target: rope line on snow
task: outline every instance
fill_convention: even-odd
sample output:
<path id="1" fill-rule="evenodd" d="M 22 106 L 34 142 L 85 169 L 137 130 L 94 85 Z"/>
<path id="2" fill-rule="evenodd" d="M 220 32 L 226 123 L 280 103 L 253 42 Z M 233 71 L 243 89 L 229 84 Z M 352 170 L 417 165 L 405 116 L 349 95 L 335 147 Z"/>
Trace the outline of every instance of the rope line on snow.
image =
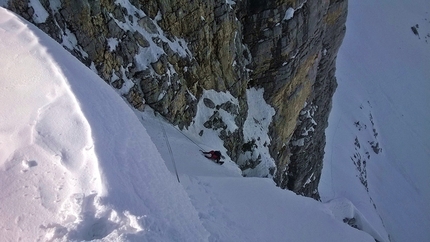
<path id="1" fill-rule="evenodd" d="M 204 149 L 190 138 L 182 132 L 178 128 L 174 126 L 177 131 L 184 136 L 190 141 L 200 148 L 201 150 L 205 150 Z"/>
<path id="2" fill-rule="evenodd" d="M 201 150 L 205 150 L 203 148 L 189 137 L 185 134 L 179 129 L 176 126 L 172 125 L 175 129 L 176 130 L 182 135 L 188 139 L 190 141 L 200 148 Z M 162 115 L 158 112 L 157 112 L 165 121 L 170 123 L 170 121 L 169 121 Z"/>
<path id="3" fill-rule="evenodd" d="M 178 174 L 176 165 L 173 154 L 170 144 L 170 143 L 167 136 L 164 126 L 160 119 L 159 118 L 160 123 L 163 133 L 164 137 L 166 141 L 171 158 L 174 168 L 177 179 L 180 184 L 180 180 Z"/>

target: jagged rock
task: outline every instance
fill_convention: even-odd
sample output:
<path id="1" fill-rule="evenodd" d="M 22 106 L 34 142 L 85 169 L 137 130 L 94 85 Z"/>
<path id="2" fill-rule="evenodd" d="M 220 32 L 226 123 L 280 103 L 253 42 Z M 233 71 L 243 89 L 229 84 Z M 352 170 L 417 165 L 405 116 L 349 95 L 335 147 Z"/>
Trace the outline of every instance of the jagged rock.
<path id="1" fill-rule="evenodd" d="M 372 146 L 371 147 L 375 154 L 379 154 L 382 150 L 379 146 L 379 142 L 376 142 L 372 141 L 368 143 Z"/>
<path id="2" fill-rule="evenodd" d="M 356 220 L 353 216 L 353 218 L 345 218 L 344 217 L 343 222 L 354 228 L 361 230 L 361 228 L 359 228 L 356 222 Z"/>
<path id="3" fill-rule="evenodd" d="M 119 79 L 114 81 L 113 81 L 111 85 L 115 88 L 117 89 L 121 89 L 124 83 L 124 80 L 123 79 Z"/>
<path id="4" fill-rule="evenodd" d="M 153 22 L 148 16 L 145 16 L 138 21 L 139 26 L 143 28 L 151 34 L 157 34 L 158 32 L 156 25 Z"/>
<path id="5" fill-rule="evenodd" d="M 49 15 L 44 23 L 34 22 L 35 9 L 29 7 L 30 0 L 8 0 L 7 7 L 32 22 L 59 42 L 87 66 L 95 67 L 99 76 L 116 88 L 121 89 L 125 81 L 135 83 L 125 96 L 132 106 L 140 110 L 149 105 L 179 127 L 189 126 L 197 112 L 197 104 L 205 90 L 213 89 L 219 92 L 227 92 L 237 99 L 238 105 L 228 102 L 216 105 L 212 100 L 202 100 L 207 108 L 224 110 L 233 115 L 238 129 L 230 132 L 217 111 L 204 123 L 205 127 L 218 130 L 228 154 L 234 161 L 249 151 L 241 150 L 249 142 L 244 139 L 242 129 L 248 113 L 246 88 L 264 88 L 264 101 L 276 110 L 269 129 L 270 144 L 265 144 L 276 163 L 276 170 L 269 171 L 279 186 L 318 199 L 317 188 L 321 172 L 325 141 L 324 133 L 331 105 L 331 98 L 336 87 L 335 70 L 335 58 L 345 32 L 347 1 L 303 0 L 259 1 L 250 0 L 236 1 L 234 5 L 222 0 L 196 1 L 179 0 L 165 1 L 146 1 L 130 0 L 134 7 L 126 6 L 126 1 L 76 1 L 60 0 L 60 7 L 51 6 L 51 1 L 41 0 Z M 255 167 L 259 158 L 240 166 L 244 169 Z M 314 125 L 304 114 L 312 108 Z M 303 131 L 308 130 L 309 136 L 303 137 Z M 260 154 L 252 154 L 261 159 Z"/>
<path id="6" fill-rule="evenodd" d="M 133 33 L 134 40 L 135 38 L 137 42 L 140 46 L 145 48 L 150 46 L 149 42 L 139 33 L 137 31 Z"/>
<path id="7" fill-rule="evenodd" d="M 344 24 L 346 20 L 346 1 L 325 2 L 321 1 L 294 1 L 270 9 L 271 1 L 260 5 L 250 4 L 251 13 L 244 16 L 245 28 L 244 39 L 250 49 L 253 60 L 251 67 L 253 71 L 251 76 L 253 80 L 252 85 L 264 87 L 265 100 L 277 110 L 270 131 L 273 138 L 270 148 L 272 157 L 276 157 L 277 165 L 277 171 L 274 178 L 278 185 L 284 188 L 288 188 L 298 193 L 318 199 L 317 188 L 322 167 L 322 160 L 324 152 L 325 138 L 324 131 L 327 125 L 327 119 L 331 104 L 331 98 L 336 86 L 334 71 L 336 53 L 342 41 L 345 30 Z M 317 124 L 311 138 L 305 145 L 292 147 L 292 141 L 298 140 L 305 124 L 298 122 L 299 115 L 306 102 L 318 106 L 314 118 Z M 278 25 L 277 20 L 281 19 L 289 7 L 296 9 L 292 18 Z M 306 183 L 312 174 L 316 177 L 310 183 Z M 281 27 L 283 31 L 276 31 L 276 25 Z"/>
<path id="8" fill-rule="evenodd" d="M 208 98 L 204 98 L 203 101 L 206 107 L 213 109 L 215 108 L 215 105 L 213 101 Z"/>
<path id="9" fill-rule="evenodd" d="M 144 101 L 143 96 L 138 90 L 136 86 L 134 86 L 129 92 L 126 96 L 128 102 L 135 108 L 140 111 L 143 111 L 144 109 Z"/>
<path id="10" fill-rule="evenodd" d="M 237 115 L 238 114 L 239 114 L 237 105 L 235 105 L 231 102 L 230 101 L 223 103 L 215 108 L 220 109 L 222 109 L 231 114 Z"/>
<path id="11" fill-rule="evenodd" d="M 204 123 L 204 127 L 208 128 L 209 129 L 217 130 L 219 129 L 224 130 L 228 127 L 227 126 L 224 122 L 219 112 L 218 111 L 214 111 L 210 118 Z"/>
<path id="12" fill-rule="evenodd" d="M 165 74 L 167 70 L 166 65 L 167 59 L 165 55 L 163 55 L 155 62 L 151 63 L 151 65 L 155 72 L 156 73 L 159 75 L 161 75 Z"/>
<path id="13" fill-rule="evenodd" d="M 414 26 L 412 26 L 411 29 L 413 33 L 417 36 L 419 36 L 418 27 L 418 25 Z"/>

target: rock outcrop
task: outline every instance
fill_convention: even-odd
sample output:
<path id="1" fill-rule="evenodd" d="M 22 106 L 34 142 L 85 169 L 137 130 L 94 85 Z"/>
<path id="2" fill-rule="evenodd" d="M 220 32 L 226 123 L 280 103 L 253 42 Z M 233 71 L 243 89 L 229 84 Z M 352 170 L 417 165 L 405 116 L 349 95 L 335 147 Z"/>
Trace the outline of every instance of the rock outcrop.
<path id="1" fill-rule="evenodd" d="M 203 128 L 216 130 L 223 141 L 228 154 L 244 171 L 244 175 L 272 176 L 280 187 L 292 190 L 299 194 L 319 198 L 317 188 L 322 167 L 325 141 L 325 131 L 333 93 L 336 87 L 335 73 L 335 59 L 345 31 L 347 0 L 278 0 L 268 1 L 246 0 L 241 1 L 223 0 L 197 1 L 176 0 L 74 1 L 63 0 L 55 1 L 42 0 L 37 1 L 9 0 L 5 6 L 36 25 L 61 44 L 114 88 L 135 108 L 142 111 L 147 104 L 180 128 L 188 128 L 193 122 L 199 107 L 209 109 L 211 116 L 202 124 Z M 251 90 L 265 90 L 260 101 L 269 104 L 274 112 L 263 113 L 262 120 L 271 120 L 267 134 L 269 141 L 262 142 L 260 137 L 250 137 L 243 134 L 248 121 Z M 221 103 L 216 103 L 205 95 L 206 90 L 212 90 L 221 95 L 228 94 L 233 98 Z M 220 111 L 230 113 L 234 120 L 235 128 L 228 127 Z"/>

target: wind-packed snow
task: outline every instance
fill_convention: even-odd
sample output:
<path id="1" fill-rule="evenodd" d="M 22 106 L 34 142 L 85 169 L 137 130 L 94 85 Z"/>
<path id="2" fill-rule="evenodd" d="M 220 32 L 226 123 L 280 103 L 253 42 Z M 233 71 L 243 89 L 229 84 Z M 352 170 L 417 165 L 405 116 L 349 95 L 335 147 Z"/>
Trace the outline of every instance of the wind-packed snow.
<path id="1" fill-rule="evenodd" d="M 149 110 L 143 113 L 134 113 L 115 91 L 89 69 L 84 66 L 59 45 L 31 24 L 0 7 L 0 89 L 0 174 L 0 233 L 3 241 L 82 241 L 86 240 L 113 241 L 336 241 L 374 241 L 370 235 L 347 225 L 342 220 L 342 216 L 349 216 L 353 210 L 338 209 L 330 203 L 324 204 L 276 187 L 271 179 L 259 178 L 243 178 L 238 169 L 224 152 L 226 163 L 221 166 L 201 156 L 199 149 L 222 149 L 210 136 L 192 136 L 191 130 L 182 133 Z M 181 184 L 175 179 L 172 160 L 176 163 Z M 171 145 L 173 158 L 167 148 L 167 144 Z"/>
<path id="2" fill-rule="evenodd" d="M 347 199 L 356 207 L 385 241 L 430 241 L 430 107 L 430 44 L 427 40 L 430 36 L 430 2 L 425 0 L 409 1 L 404 0 L 388 1 L 350 0 L 349 4 L 346 36 L 340 50 L 337 61 L 337 77 L 339 85 L 334 97 L 334 101 L 327 131 L 327 142 L 323 173 L 319 189 L 324 202 L 337 198 Z M 418 35 L 414 34 L 412 27 L 416 28 Z"/>

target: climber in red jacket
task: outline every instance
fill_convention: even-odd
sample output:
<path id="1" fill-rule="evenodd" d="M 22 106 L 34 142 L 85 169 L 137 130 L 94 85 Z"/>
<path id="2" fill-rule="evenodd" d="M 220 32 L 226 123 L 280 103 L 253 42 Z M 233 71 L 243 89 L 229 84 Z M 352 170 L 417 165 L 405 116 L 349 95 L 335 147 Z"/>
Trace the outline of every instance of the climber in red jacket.
<path id="1" fill-rule="evenodd" d="M 213 160 L 218 163 L 220 162 L 221 157 L 221 153 L 220 151 L 216 151 L 212 150 L 208 152 L 201 151 L 204 155 L 207 158 Z"/>

